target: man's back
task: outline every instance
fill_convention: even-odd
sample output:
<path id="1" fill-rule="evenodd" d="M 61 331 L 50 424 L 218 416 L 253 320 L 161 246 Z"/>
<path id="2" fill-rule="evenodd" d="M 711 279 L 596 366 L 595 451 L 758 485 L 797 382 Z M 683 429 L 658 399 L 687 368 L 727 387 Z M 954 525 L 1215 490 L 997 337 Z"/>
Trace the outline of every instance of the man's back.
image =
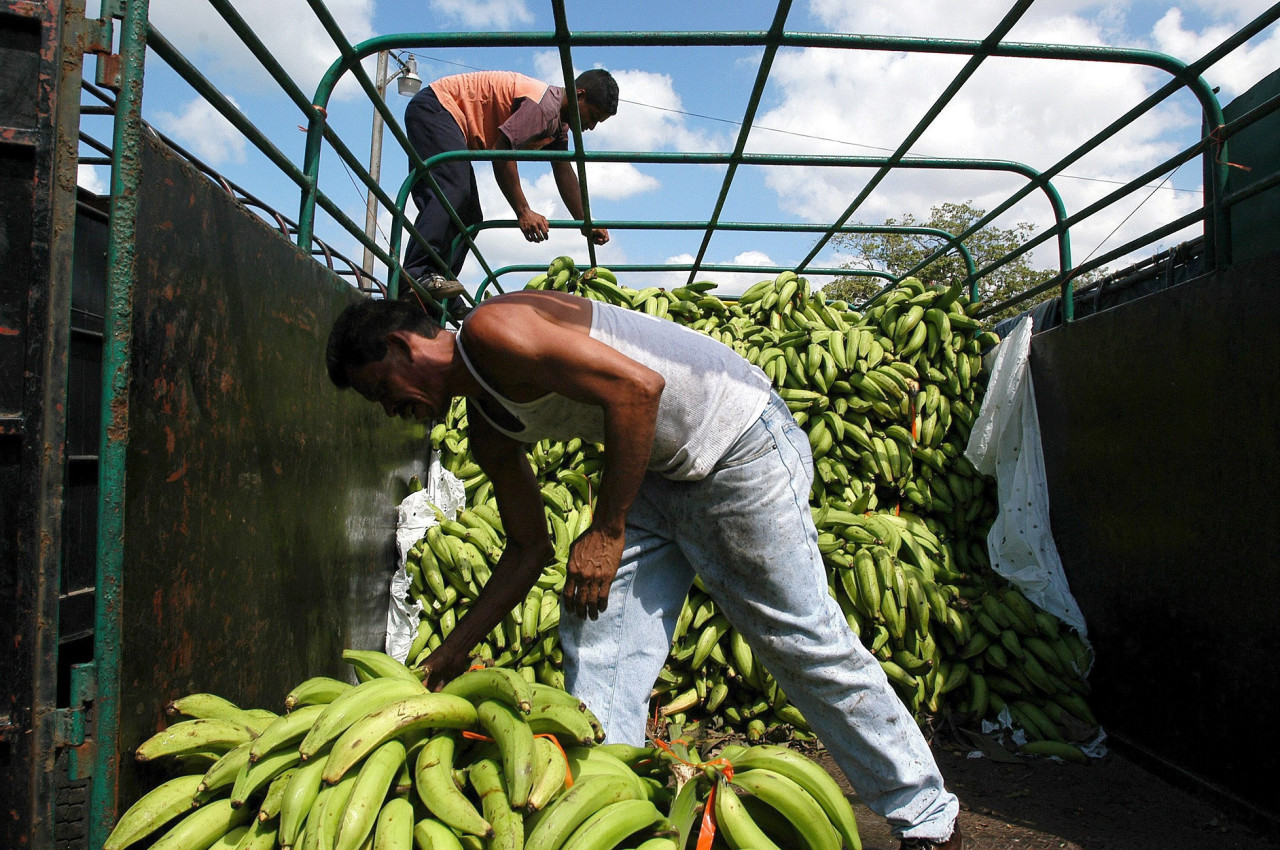
<path id="1" fill-rule="evenodd" d="M 500 148 L 503 134 L 499 128 L 509 120 L 524 100 L 537 107 L 530 116 L 533 120 L 520 122 L 521 127 L 516 136 L 530 135 L 530 138 L 507 138 L 511 146 L 539 148 L 553 140 L 560 128 L 559 110 L 561 89 L 518 73 L 507 71 L 482 71 L 440 78 L 429 86 L 442 104 L 453 116 L 462 130 L 469 150 L 491 150 Z"/>

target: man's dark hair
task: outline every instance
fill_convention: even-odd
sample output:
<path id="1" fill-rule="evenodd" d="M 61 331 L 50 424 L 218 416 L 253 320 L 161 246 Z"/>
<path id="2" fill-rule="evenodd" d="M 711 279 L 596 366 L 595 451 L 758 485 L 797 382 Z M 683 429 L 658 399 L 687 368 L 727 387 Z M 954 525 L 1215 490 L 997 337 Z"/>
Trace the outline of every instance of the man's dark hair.
<path id="1" fill-rule="evenodd" d="M 326 363 L 330 379 L 340 390 L 350 387 L 350 371 L 382 360 L 387 352 L 386 335 L 398 331 L 409 331 L 428 338 L 433 338 L 443 329 L 436 321 L 424 313 L 420 306 L 403 301 L 382 299 L 364 299 L 347 306 L 334 322 L 326 346 Z"/>
<path id="2" fill-rule="evenodd" d="M 587 101 L 595 107 L 604 111 L 609 116 L 615 115 L 617 111 L 619 91 L 616 81 L 608 71 L 601 69 L 593 69 L 580 73 L 575 82 L 575 89 L 582 90 Z"/>

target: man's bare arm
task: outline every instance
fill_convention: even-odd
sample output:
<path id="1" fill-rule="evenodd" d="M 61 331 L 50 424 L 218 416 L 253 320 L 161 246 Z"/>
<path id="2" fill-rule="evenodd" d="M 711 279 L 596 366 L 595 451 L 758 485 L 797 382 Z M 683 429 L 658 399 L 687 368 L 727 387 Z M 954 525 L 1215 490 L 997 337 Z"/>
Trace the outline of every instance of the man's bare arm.
<path id="1" fill-rule="evenodd" d="M 495 179 L 516 216 L 521 230 L 530 242 L 540 242 L 545 240 L 549 233 L 549 226 L 545 217 L 531 209 L 525 196 L 521 185 L 517 162 L 513 160 L 493 160 L 492 166 Z M 511 149 L 504 135 L 499 142 L 499 149 Z"/>
<path id="2" fill-rule="evenodd" d="M 548 534 L 541 494 L 522 445 L 495 430 L 476 408 L 476 401 L 470 401 L 468 418 L 469 443 L 473 457 L 491 481 L 506 532 L 506 546 L 493 571 L 493 575 L 467 613 L 426 661 L 428 687 L 438 688 L 467 669 L 470 662 L 469 654 L 513 608 L 523 601 L 554 553 Z"/>
<path id="3" fill-rule="evenodd" d="M 477 309 L 468 320 L 469 351 L 473 359 L 482 361 L 489 375 L 518 377 L 523 388 L 559 394 L 583 403 L 601 407 L 604 415 L 605 457 L 591 528 L 572 547 L 564 594 L 565 601 L 580 616 L 594 617 L 607 606 L 609 586 L 618 567 L 623 547 L 626 515 L 647 471 L 664 381 L 656 372 L 590 337 L 583 327 L 566 327 L 580 323 L 581 301 L 552 293 L 518 293 L 492 301 Z"/>
<path id="4" fill-rule="evenodd" d="M 561 161 L 553 161 L 551 165 L 559 193 L 569 212 L 571 217 L 576 220 L 583 220 L 583 209 L 580 186 L 576 173 L 576 166 L 572 163 Z M 589 236 L 595 244 L 602 245 L 608 242 L 610 237 L 607 229 L 601 228 L 594 228 L 589 231 L 584 230 L 584 235 Z"/>

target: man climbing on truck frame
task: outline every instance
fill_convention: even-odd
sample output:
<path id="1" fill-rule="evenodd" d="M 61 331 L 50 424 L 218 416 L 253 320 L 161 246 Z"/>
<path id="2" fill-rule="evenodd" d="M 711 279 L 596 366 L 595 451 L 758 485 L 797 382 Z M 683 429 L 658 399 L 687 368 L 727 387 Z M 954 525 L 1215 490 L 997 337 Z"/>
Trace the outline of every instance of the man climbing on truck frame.
<path id="1" fill-rule="evenodd" d="M 567 149 L 571 111 L 570 93 L 575 96 L 582 130 L 590 130 L 617 112 L 618 84 L 606 70 L 592 69 L 577 76 L 574 93 L 514 72 L 484 71 L 444 77 L 421 89 L 406 107 L 405 124 L 408 139 L 422 161 L 446 151 L 469 150 Z M 414 227 L 450 267 L 452 278 L 456 278 L 466 258 L 465 248 L 453 249 L 453 241 L 460 232 L 425 178 L 416 182 L 411 193 L 419 211 Z M 483 220 L 473 164 L 465 160 L 453 160 L 433 166 L 431 173 L 445 198 L 467 226 Z M 517 161 L 496 159 L 492 164 L 495 179 L 517 217 L 519 228 L 531 243 L 548 239 L 548 220 L 529 206 L 521 187 Z M 458 295 L 459 285 L 430 267 L 429 254 L 411 239 L 402 265 L 433 296 Z M 573 219 L 583 218 L 580 189 L 573 163 L 564 160 L 550 163 L 559 193 Z M 585 234 L 597 245 L 609 241 L 608 230 L 596 227 Z"/>
<path id="2" fill-rule="evenodd" d="M 828 589 L 808 501 L 814 474 L 808 439 L 761 371 L 717 341 L 662 319 L 558 292 L 523 290 L 488 299 L 475 308 L 456 332 L 444 330 L 415 306 L 401 301 L 365 300 L 350 306 L 336 320 L 327 344 L 327 370 L 336 387 L 351 387 L 391 415 L 426 421 L 443 418 L 455 396 L 467 398 L 471 455 L 490 478 L 507 533 L 507 545 L 490 581 L 462 620 L 426 662 L 428 684 L 436 688 L 467 669 L 471 650 L 527 594 L 552 556 L 543 501 L 523 444 L 576 437 L 604 444 L 604 459 L 592 524 L 570 549 L 560 631 L 567 687 L 599 716 L 610 741 L 643 745 L 650 689 L 667 657 L 677 617 L 696 573 L 720 609 L 809 722 L 865 803 L 888 820 L 905 848 L 961 848 L 957 798 L 947 791 L 926 741 L 877 663 L 849 628 Z"/>

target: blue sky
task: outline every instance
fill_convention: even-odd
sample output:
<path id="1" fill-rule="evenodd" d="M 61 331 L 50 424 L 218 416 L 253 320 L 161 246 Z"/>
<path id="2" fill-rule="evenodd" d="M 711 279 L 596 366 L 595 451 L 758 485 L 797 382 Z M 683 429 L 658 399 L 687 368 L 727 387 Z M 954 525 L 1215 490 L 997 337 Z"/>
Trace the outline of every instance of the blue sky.
<path id="1" fill-rule="evenodd" d="M 777 54 L 748 145 L 749 152 L 883 156 L 895 149 L 963 65 L 964 57 L 863 51 L 786 48 Z M 1096 63 L 990 59 L 911 149 L 914 155 L 1008 159 L 1045 169 L 1168 80 L 1162 71 Z M 760 62 L 759 48 L 576 48 L 575 69 L 606 67 L 620 80 L 621 102 L 618 115 L 584 136 L 588 150 L 731 152 Z M 1039 0 L 1020 18 L 1007 40 L 1131 47 L 1162 51 L 1190 63 L 1268 7 L 1255 0 L 1174 4 Z M 153 23 L 299 165 L 303 154 L 302 117 L 204 0 L 150 0 Z M 298 190 L 151 53 L 144 96 L 144 117 L 238 183 L 293 218 L 297 216 Z M 912 0 L 797 0 L 786 17 L 787 30 L 972 39 L 985 37 L 1009 9 L 1008 0 Z M 352 42 L 396 32 L 551 31 L 552 4 L 535 0 L 330 0 L 328 6 Z M 594 217 L 621 220 L 703 220 L 710 215 L 725 173 L 722 165 L 592 165 L 587 173 Z M 1086 205 L 1198 139 L 1200 119 L 1194 97 L 1179 94 L 1107 144 L 1070 166 L 1055 182 L 1070 212 Z M 721 218 L 728 220 L 826 224 L 842 213 L 875 172 L 852 168 L 740 168 Z M 765 30 L 777 11 L 771 2 L 600 3 L 568 1 L 568 24 L 575 31 Z M 889 176 L 864 202 L 851 221 L 875 223 L 910 212 L 922 219 L 938 203 L 970 201 L 990 209 L 1021 185 L 1020 179 L 992 172 L 913 171 Z M 1190 163 L 1162 185 L 1133 194 L 1072 231 L 1076 259 L 1108 250 L 1200 204 L 1200 166 Z M 337 54 L 304 0 L 238 1 L 235 5 L 307 93 Z M 414 49 L 423 80 L 474 69 L 508 69 L 560 83 L 560 59 L 554 51 L 496 48 Z M 701 232 L 615 231 L 597 256 L 601 264 L 688 262 L 701 245 Z M 710 263 L 795 264 L 810 252 L 814 235 L 718 234 L 705 256 Z M 1280 35 L 1274 25 L 1205 74 L 1224 104 L 1280 65 Z M 479 242 L 491 267 L 547 261 L 564 252 L 586 261 L 585 240 L 566 230 L 539 246 L 526 243 L 515 230 L 489 230 Z M 358 155 L 367 156 L 373 107 L 350 81 L 329 102 L 330 123 Z M 331 149 L 324 152 L 320 186 L 359 224 L 364 222 L 364 198 Z M 524 163 L 520 171 L 532 206 L 552 219 L 567 218 L 545 163 Z M 997 224 L 1051 222 L 1049 206 L 1037 192 L 1008 212 Z M 485 213 L 496 220 L 512 218 L 486 163 L 477 165 Z M 383 159 L 382 186 L 394 196 L 405 174 L 405 157 L 388 133 Z M 359 262 L 359 243 L 321 215 L 317 234 Z M 762 275 L 709 273 L 730 293 Z M 683 275 L 635 275 L 623 281 L 634 286 L 679 283 Z M 828 245 L 815 264 L 829 267 L 848 259 Z M 386 99 L 398 117 L 407 102 L 393 88 Z M 461 277 L 474 285 L 480 269 L 470 262 Z M 81 176 L 88 186 L 106 179 L 102 169 Z M 1034 259 L 1048 267 L 1056 255 L 1041 249 Z M 506 287 L 521 285 L 527 274 L 504 277 Z M 1174 244 L 1193 234 L 1182 232 L 1161 244 Z"/>

